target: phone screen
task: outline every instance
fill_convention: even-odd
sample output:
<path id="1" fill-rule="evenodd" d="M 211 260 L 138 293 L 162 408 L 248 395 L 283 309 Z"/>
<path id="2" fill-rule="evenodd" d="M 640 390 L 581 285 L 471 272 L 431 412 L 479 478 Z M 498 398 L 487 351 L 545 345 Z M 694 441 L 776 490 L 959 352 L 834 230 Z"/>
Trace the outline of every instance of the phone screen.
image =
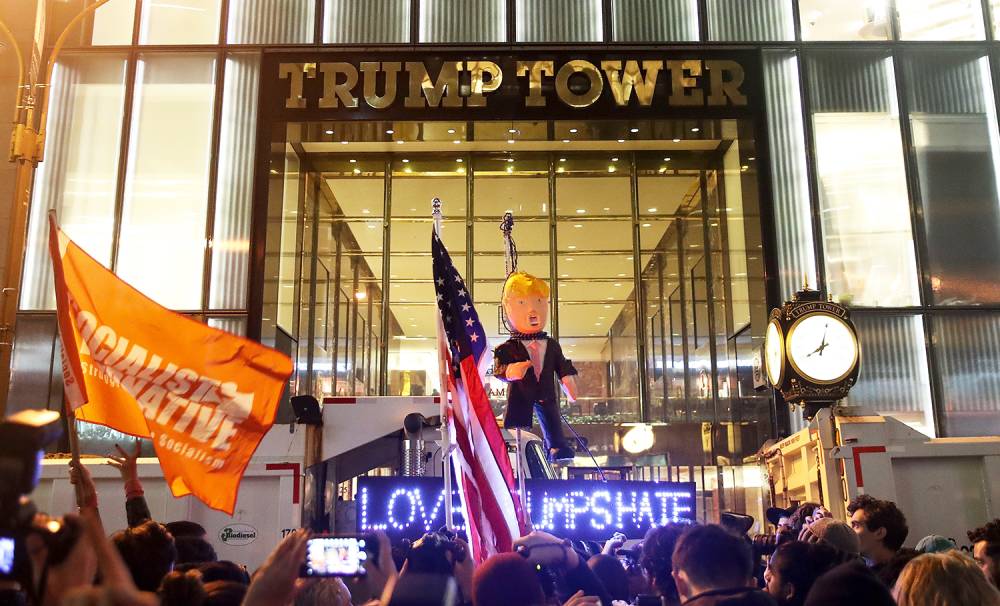
<path id="1" fill-rule="evenodd" d="M 369 558 L 370 541 L 364 537 L 315 537 L 308 540 L 305 561 L 302 568 L 302 576 L 307 577 L 340 576 L 362 576 L 366 574 L 364 564 Z"/>
<path id="2" fill-rule="evenodd" d="M 12 537 L 0 536 L 0 574 L 5 575 L 9 575 L 13 572 L 15 553 L 15 539 Z"/>

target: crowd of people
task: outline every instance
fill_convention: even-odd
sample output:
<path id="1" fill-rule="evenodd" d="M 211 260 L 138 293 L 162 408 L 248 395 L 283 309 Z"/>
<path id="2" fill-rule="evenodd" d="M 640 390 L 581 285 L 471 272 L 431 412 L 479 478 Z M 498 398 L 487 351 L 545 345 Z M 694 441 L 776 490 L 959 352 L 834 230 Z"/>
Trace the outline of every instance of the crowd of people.
<path id="1" fill-rule="evenodd" d="M 863 495 L 849 503 L 847 520 L 836 520 L 819 504 L 807 503 L 788 510 L 773 508 L 767 512 L 775 532 L 751 538 L 746 515 L 723 516 L 722 524 L 670 524 L 652 528 L 640 543 L 630 546 L 620 534 L 603 544 L 569 541 L 538 530 L 516 540 L 514 552 L 492 555 L 477 567 L 464 540 L 442 529 L 411 543 L 393 545 L 385 534 L 374 535 L 375 553 L 364 564 L 366 574 L 353 577 L 300 578 L 309 533 L 300 529 L 284 538 L 261 567 L 252 573 L 237 563 L 219 560 L 201 525 L 186 520 L 164 524 L 152 519 L 136 475 L 136 451 L 111 458 L 124 480 L 129 528 L 107 536 L 101 524 L 93 482 L 85 465 L 71 465 L 70 479 L 79 489 L 81 511 L 64 522 L 78 529 L 78 539 L 59 553 L 58 545 L 28 545 L 35 572 L 28 591 L 0 593 L 0 602 L 18 595 L 22 603 L 37 605 L 239 606 L 458 605 L 649 606 L 1000 606 L 1000 518 L 968 532 L 971 556 L 947 537 L 931 536 L 921 539 L 914 549 L 903 548 L 909 533 L 905 516 L 894 503 Z"/>

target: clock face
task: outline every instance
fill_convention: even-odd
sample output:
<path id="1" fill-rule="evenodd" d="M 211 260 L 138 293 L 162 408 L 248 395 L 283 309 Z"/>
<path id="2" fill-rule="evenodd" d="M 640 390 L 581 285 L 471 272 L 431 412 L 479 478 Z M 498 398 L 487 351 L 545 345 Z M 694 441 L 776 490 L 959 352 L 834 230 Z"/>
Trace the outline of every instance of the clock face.
<path id="1" fill-rule="evenodd" d="M 764 353 L 764 360 L 766 372 L 769 380 L 772 386 L 779 386 L 782 376 L 782 367 L 784 351 L 784 341 L 782 332 L 779 324 L 777 320 L 772 320 L 768 325 L 765 336 Z"/>
<path id="2" fill-rule="evenodd" d="M 854 334 L 849 325 L 836 316 L 820 313 L 803 316 L 792 325 L 787 340 L 787 355 L 792 365 L 803 377 L 816 383 L 827 384 L 835 383 L 847 377 L 854 369 L 858 360 L 858 344 Z"/>

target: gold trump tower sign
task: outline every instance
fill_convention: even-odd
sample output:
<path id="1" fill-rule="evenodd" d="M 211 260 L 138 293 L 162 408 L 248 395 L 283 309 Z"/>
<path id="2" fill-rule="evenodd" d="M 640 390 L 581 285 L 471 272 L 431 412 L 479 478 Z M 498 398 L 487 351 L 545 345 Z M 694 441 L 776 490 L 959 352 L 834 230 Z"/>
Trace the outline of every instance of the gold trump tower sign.
<path id="1" fill-rule="evenodd" d="M 278 119 L 515 119 L 580 117 L 607 118 L 646 117 L 736 117 L 749 112 L 759 98 L 759 56 L 753 51 L 707 51 L 658 54 L 652 52 L 536 53 L 532 56 L 489 55 L 465 56 L 455 53 L 382 53 L 362 58 L 335 51 L 303 55 L 280 52 L 266 55 L 263 68 L 273 86 L 262 87 L 262 104 Z"/>

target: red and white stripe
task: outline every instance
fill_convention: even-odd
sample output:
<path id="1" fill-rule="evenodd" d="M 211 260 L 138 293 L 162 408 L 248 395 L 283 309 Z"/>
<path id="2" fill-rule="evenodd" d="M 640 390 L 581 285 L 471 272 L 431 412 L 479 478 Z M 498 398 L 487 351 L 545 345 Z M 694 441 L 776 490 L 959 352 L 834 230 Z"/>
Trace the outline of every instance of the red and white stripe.
<path id="1" fill-rule="evenodd" d="M 521 504 L 515 490 L 515 482 L 505 443 L 488 400 L 477 365 L 470 355 L 460 363 L 461 380 L 459 385 L 449 378 L 449 390 L 452 395 L 450 410 L 452 437 L 456 448 L 452 456 L 461 488 L 460 492 L 468 529 L 468 534 L 475 561 L 481 562 L 491 555 L 512 550 L 514 540 L 526 532 Z"/>

